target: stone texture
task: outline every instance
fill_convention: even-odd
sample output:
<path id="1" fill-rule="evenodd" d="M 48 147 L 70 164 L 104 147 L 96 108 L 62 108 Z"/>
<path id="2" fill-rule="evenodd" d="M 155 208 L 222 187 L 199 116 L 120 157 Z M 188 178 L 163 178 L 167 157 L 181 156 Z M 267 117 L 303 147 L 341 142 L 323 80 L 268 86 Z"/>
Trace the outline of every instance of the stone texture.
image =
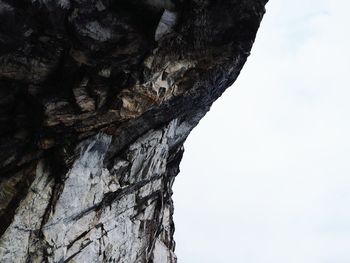
<path id="1" fill-rule="evenodd" d="M 18 262 L 152 262 L 157 263 L 176 262 L 173 220 L 172 184 L 179 171 L 184 141 L 213 103 L 236 79 L 248 56 L 264 12 L 265 0 L 190 0 L 186 1 L 66 0 L 0 0 L 0 139 L 0 261 L 5 263 Z"/>

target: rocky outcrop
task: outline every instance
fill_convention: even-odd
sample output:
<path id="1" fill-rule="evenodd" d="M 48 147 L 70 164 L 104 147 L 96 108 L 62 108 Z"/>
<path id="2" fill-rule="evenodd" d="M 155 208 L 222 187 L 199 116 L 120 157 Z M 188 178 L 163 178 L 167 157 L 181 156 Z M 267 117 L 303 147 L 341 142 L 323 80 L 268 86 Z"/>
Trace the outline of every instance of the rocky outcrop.
<path id="1" fill-rule="evenodd" d="M 248 56 L 264 12 L 265 0 L 190 0 L 186 1 L 128 0 L 0 0 L 0 148 L 0 262 L 176 262 L 173 221 L 172 184 L 178 172 L 183 150 L 183 144 L 190 132 L 209 109 L 211 105 L 236 79 Z"/>

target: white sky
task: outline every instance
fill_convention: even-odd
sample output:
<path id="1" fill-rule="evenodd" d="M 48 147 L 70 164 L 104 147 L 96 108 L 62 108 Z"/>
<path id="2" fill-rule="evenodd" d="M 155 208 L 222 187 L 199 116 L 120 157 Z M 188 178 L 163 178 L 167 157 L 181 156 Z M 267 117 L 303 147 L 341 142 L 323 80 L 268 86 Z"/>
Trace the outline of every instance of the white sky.
<path id="1" fill-rule="evenodd" d="M 189 137 L 185 145 L 185 154 L 181 166 L 181 172 L 175 181 L 174 192 L 177 254 L 179 263 L 350 263 L 350 257 L 350 95 L 350 0 L 271 0 L 267 6 L 267 11 L 250 57 L 237 81 L 214 105 L 211 110 Z"/>

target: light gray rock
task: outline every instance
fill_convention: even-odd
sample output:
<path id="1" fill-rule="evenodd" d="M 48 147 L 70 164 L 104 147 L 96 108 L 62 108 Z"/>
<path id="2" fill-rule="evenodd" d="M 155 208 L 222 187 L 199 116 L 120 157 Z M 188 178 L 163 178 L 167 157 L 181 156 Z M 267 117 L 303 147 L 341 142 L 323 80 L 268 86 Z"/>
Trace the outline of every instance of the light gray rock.
<path id="1" fill-rule="evenodd" d="M 105 157 L 111 142 L 112 137 L 101 133 L 81 143 L 76 150 L 79 154 L 72 167 L 67 173 L 60 194 L 54 202 L 50 199 L 53 189 L 53 180 L 49 181 L 49 171 L 44 169 L 43 160 L 38 163 L 35 178 L 26 199 L 21 202 L 13 222 L 0 239 L 0 257 L 3 262 L 27 262 L 28 259 L 41 261 L 52 262 L 147 262 L 152 259 L 154 263 L 171 262 L 177 262 L 172 247 L 168 247 L 172 240 L 172 209 L 164 200 L 167 193 L 165 186 L 169 180 L 166 170 L 167 160 L 169 153 L 169 140 L 173 139 L 177 119 L 162 129 L 150 131 L 133 143 L 125 152 L 126 160 L 116 160 L 113 169 L 109 170 L 104 164 Z M 54 206 L 43 225 L 40 220 L 49 206 Z M 16 260 L 12 257 L 16 254 Z"/>
<path id="2" fill-rule="evenodd" d="M 173 29 L 177 22 L 178 15 L 177 13 L 173 11 L 165 10 L 163 13 L 156 30 L 155 35 L 155 40 L 157 41 L 163 36 L 171 32 L 172 32 Z"/>

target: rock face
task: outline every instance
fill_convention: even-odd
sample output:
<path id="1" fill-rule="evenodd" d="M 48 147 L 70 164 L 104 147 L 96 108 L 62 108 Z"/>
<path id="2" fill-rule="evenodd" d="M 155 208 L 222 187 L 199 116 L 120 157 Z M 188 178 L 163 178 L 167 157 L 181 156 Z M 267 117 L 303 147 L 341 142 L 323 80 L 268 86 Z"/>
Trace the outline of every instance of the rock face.
<path id="1" fill-rule="evenodd" d="M 153 0 L 0 0 L 0 241 L 0 262 L 18 262 L 152 262 L 157 263 L 176 262 L 173 220 L 172 184 L 178 172 L 185 139 L 214 102 L 236 79 L 248 56 L 261 20 L 267 0 L 191 0 L 185 1 Z"/>

